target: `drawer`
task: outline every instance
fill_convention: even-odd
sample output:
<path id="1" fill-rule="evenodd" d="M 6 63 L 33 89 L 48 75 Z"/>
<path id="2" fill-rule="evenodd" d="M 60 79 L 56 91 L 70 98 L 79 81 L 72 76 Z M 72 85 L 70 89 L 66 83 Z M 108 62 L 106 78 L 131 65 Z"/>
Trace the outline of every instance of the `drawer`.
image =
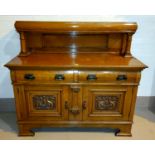
<path id="1" fill-rule="evenodd" d="M 73 72 L 72 70 L 64 71 L 49 71 L 33 70 L 18 70 L 16 71 L 15 72 L 15 81 L 28 82 L 56 82 L 60 83 L 61 82 L 73 82 Z"/>
<path id="2" fill-rule="evenodd" d="M 124 82 L 130 83 L 128 82 L 133 83 L 138 83 L 140 79 L 140 73 L 136 72 L 116 72 L 100 71 L 79 71 L 79 82 L 101 82 L 105 83 L 112 82 L 123 83 L 121 82 L 125 83 Z"/>

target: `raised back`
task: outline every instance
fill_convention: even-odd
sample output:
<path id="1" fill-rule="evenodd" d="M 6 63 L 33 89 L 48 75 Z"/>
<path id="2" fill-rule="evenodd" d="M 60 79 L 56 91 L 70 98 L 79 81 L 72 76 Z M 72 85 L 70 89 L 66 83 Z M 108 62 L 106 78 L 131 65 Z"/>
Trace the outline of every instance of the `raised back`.
<path id="1" fill-rule="evenodd" d="M 41 52 L 45 53 L 47 52 L 51 53 L 58 52 L 62 53 L 67 52 L 105 52 L 118 54 L 124 56 L 131 56 L 130 49 L 131 44 L 132 36 L 135 32 L 137 28 L 137 23 L 111 22 L 43 22 L 21 21 L 17 21 L 15 24 L 16 30 L 20 33 L 21 49 L 20 56 L 26 56 L 33 52 Z"/>

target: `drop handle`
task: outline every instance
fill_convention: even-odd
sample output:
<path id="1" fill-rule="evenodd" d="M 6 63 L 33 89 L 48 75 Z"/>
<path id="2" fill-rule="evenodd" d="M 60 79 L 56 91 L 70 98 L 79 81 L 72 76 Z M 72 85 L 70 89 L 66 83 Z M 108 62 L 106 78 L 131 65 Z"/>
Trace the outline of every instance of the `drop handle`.
<path id="1" fill-rule="evenodd" d="M 125 75 L 118 75 L 116 79 L 119 81 L 122 81 L 127 80 L 127 76 Z"/>
<path id="2" fill-rule="evenodd" d="M 97 78 L 95 74 L 90 74 L 87 76 L 87 80 L 91 81 L 92 80 L 97 80 Z"/>
<path id="3" fill-rule="evenodd" d="M 80 113 L 80 109 L 76 106 L 74 107 L 73 107 L 70 109 L 68 110 L 74 115 L 76 115 Z"/>
<path id="4" fill-rule="evenodd" d="M 55 80 L 64 80 L 65 78 L 63 74 L 56 74 L 55 76 Z"/>
<path id="5" fill-rule="evenodd" d="M 26 80 L 34 80 L 35 78 L 36 77 L 32 74 L 25 74 L 24 77 Z"/>

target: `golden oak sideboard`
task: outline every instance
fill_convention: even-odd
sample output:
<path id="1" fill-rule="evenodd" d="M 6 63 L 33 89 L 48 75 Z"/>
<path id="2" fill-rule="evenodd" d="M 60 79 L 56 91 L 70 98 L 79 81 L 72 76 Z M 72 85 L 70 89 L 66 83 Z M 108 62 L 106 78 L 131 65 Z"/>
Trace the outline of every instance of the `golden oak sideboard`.
<path id="1" fill-rule="evenodd" d="M 138 86 L 140 79 L 142 70 L 147 67 L 147 66 L 132 56 L 130 49 L 132 40 L 132 36 L 135 32 L 137 28 L 137 23 L 113 22 L 60 22 L 18 21 L 14 24 L 16 29 L 20 35 L 21 50 L 18 56 L 13 59 L 8 63 L 5 66 L 9 68 L 11 72 L 11 77 L 13 85 L 16 104 L 17 120 L 19 128 L 19 136 L 29 136 L 34 135 L 33 128 L 50 127 L 82 127 L 111 128 L 116 129 L 115 135 L 120 136 L 131 136 L 131 129 L 132 125 Z"/>

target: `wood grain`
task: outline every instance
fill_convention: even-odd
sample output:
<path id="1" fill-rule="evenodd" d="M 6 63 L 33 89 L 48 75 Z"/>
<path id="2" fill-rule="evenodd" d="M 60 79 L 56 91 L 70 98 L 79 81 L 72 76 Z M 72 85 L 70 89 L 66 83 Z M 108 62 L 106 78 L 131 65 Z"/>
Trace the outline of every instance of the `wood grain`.
<path id="1" fill-rule="evenodd" d="M 113 22 L 49 22 L 17 21 L 15 24 L 16 30 L 20 33 L 21 49 L 20 56 L 26 56 L 30 54 L 35 51 L 36 52 L 41 51 L 48 52 L 52 53 L 53 52 L 52 48 L 60 48 L 67 47 L 67 50 L 60 49 L 61 53 L 66 52 L 72 53 L 83 52 L 78 49 L 85 48 L 89 50 L 89 48 L 94 48 L 93 52 L 97 51 L 103 53 L 116 53 L 123 56 L 131 56 L 130 49 L 132 38 L 132 36 L 135 32 L 137 28 L 137 23 Z M 84 50 L 85 52 L 88 50 Z"/>
<path id="2" fill-rule="evenodd" d="M 19 128 L 19 136 L 34 136 L 33 128 L 48 127 L 108 127 L 116 129 L 115 136 L 131 136 L 131 130 L 138 87 L 141 76 L 141 71 L 148 67 L 137 59 L 132 56 L 130 50 L 131 46 L 132 36 L 135 32 L 137 28 L 137 23 L 109 22 L 49 22 L 17 21 L 15 24 L 16 29 L 20 34 L 21 49 L 20 54 L 5 65 L 11 72 L 11 77 L 14 89 L 16 104 L 17 120 Z"/>

